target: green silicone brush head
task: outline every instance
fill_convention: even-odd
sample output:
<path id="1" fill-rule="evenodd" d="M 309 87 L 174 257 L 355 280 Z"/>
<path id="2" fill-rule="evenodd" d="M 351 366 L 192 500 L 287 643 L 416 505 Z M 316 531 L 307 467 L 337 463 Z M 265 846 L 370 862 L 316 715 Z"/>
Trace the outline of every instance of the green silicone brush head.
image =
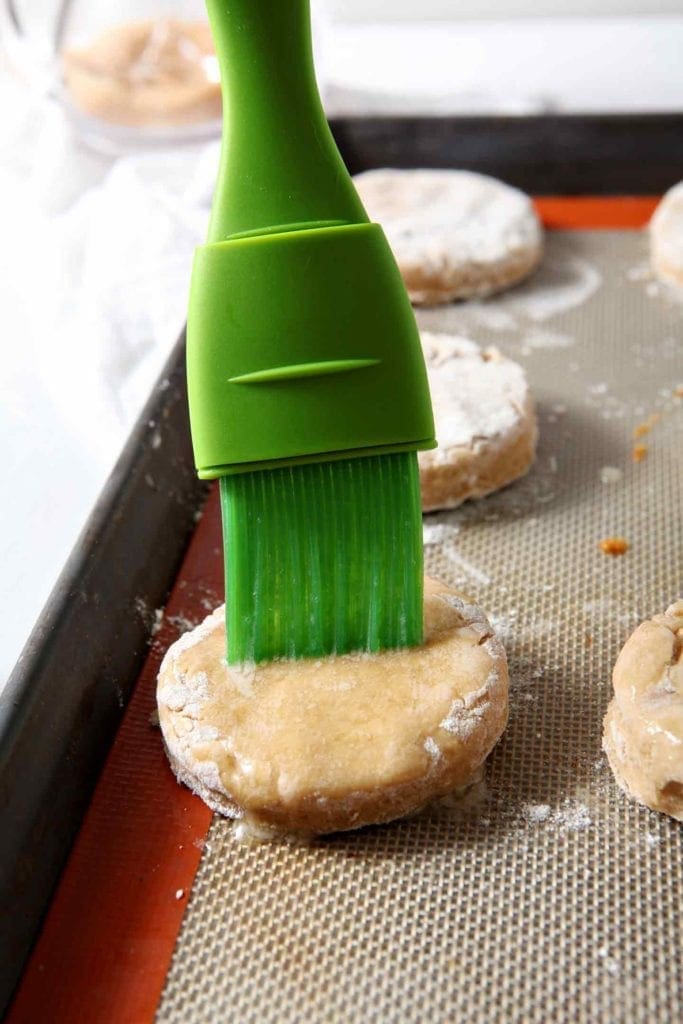
<path id="1" fill-rule="evenodd" d="M 416 451 L 436 444 L 424 364 L 412 310 L 382 230 L 369 223 L 336 148 L 322 110 L 312 69 L 308 0 L 207 0 L 221 68 L 224 99 L 224 142 L 208 241 L 196 254 L 188 315 L 188 384 L 194 452 L 200 476 L 220 478 L 225 550 L 227 652 L 230 663 L 407 646 L 422 640 L 422 532 Z"/>
<path id="2" fill-rule="evenodd" d="M 227 601 L 226 616 L 229 659 L 234 662 L 271 660 L 277 657 L 315 657 L 353 650 L 373 651 L 420 644 L 423 631 L 422 582 L 422 527 L 417 459 L 414 451 L 393 455 L 355 458 L 232 475 L 221 480 Z"/>

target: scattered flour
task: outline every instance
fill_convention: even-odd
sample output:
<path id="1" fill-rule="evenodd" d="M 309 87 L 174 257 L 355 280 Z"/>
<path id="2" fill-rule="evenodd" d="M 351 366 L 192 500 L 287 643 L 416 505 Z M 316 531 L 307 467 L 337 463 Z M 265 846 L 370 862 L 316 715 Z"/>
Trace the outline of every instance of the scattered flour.
<path id="1" fill-rule="evenodd" d="M 452 549 L 447 549 L 444 553 L 444 558 L 457 569 L 461 570 L 467 579 L 457 578 L 457 582 L 464 583 L 468 580 L 473 581 L 483 586 L 488 586 L 491 582 L 491 578 L 481 570 Z"/>
<path id="2" fill-rule="evenodd" d="M 453 539 L 458 533 L 460 528 L 457 524 L 433 523 L 425 521 L 423 524 L 423 541 L 424 545 L 440 545 Z"/>
<path id="3" fill-rule="evenodd" d="M 505 304 L 505 310 L 537 322 L 542 322 L 582 305 L 595 293 L 602 283 L 602 276 L 595 266 L 581 257 L 569 255 L 547 260 L 536 275 L 530 281 L 511 292 Z"/>
<path id="4" fill-rule="evenodd" d="M 530 804 L 524 809 L 525 817 L 532 823 L 537 823 L 544 822 L 551 816 L 551 807 L 546 804 Z"/>
<path id="5" fill-rule="evenodd" d="M 627 627 L 631 627 L 640 621 L 641 617 L 637 610 L 627 611 L 616 601 L 605 598 L 584 602 L 582 606 L 583 613 L 592 617 L 608 617 L 614 622 L 621 626 Z"/>
<path id="6" fill-rule="evenodd" d="M 463 698 L 454 701 L 446 718 L 440 722 L 440 727 L 451 734 L 465 739 L 471 735 L 480 724 L 484 716 L 488 713 L 490 706 L 489 696 L 491 691 L 497 687 L 500 681 L 498 670 L 494 668 L 489 675 L 483 687 L 476 691 L 468 694 Z"/>
<path id="7" fill-rule="evenodd" d="M 575 338 L 565 333 L 546 329 L 533 328 L 524 333 L 522 346 L 520 350 L 522 355 L 529 355 L 538 350 L 559 349 L 567 348 L 575 343 Z"/>
<path id="8" fill-rule="evenodd" d="M 168 622 L 182 633 L 187 632 L 195 628 L 198 624 L 198 622 L 183 615 L 178 615 L 168 616 Z"/>
<path id="9" fill-rule="evenodd" d="M 496 306 L 490 305 L 481 301 L 473 301 L 468 304 L 468 309 L 475 314 L 476 318 L 481 325 L 488 330 L 497 331 L 515 331 L 517 328 L 517 320 L 512 314 Z"/>
<path id="10" fill-rule="evenodd" d="M 577 803 L 567 800 L 563 805 L 562 809 L 556 813 L 556 820 L 559 825 L 571 831 L 580 831 L 590 826 L 592 822 L 588 807 L 584 804 Z"/>
<path id="11" fill-rule="evenodd" d="M 609 956 L 609 951 L 607 947 L 603 946 L 596 951 L 598 955 L 604 962 L 606 971 L 611 975 L 617 977 L 620 973 L 620 965 L 617 959 Z"/>
<path id="12" fill-rule="evenodd" d="M 424 454 L 422 462 L 449 462 L 448 449 L 458 446 L 476 450 L 479 444 L 491 444 L 496 437 L 504 437 L 519 426 L 528 398 L 528 388 L 523 369 L 517 363 L 505 358 L 494 348 L 483 349 L 466 337 L 422 330 L 421 337 L 426 363 L 439 448 Z"/>
<path id="13" fill-rule="evenodd" d="M 441 758 L 442 754 L 440 747 L 432 737 L 427 737 L 424 742 L 424 748 L 431 759 L 436 761 Z"/>
<path id="14" fill-rule="evenodd" d="M 135 611 L 149 630 L 150 638 L 154 638 L 161 628 L 164 616 L 164 609 L 160 608 L 152 609 L 143 597 L 136 597 L 134 601 Z"/>
<path id="15" fill-rule="evenodd" d="M 496 634 L 501 640 L 504 643 L 512 638 L 516 635 L 518 613 L 517 609 L 512 608 L 507 610 L 506 614 L 493 614 L 489 615 L 489 619 Z"/>
<path id="16" fill-rule="evenodd" d="M 629 281 L 647 281 L 652 279 L 652 272 L 649 263 L 642 263 L 630 268 L 629 268 L 626 274 Z"/>
<path id="17" fill-rule="evenodd" d="M 603 484 L 609 485 L 617 483 L 621 481 L 623 474 L 622 470 L 617 467 L 611 466 L 603 466 L 600 470 L 600 478 Z"/>
<path id="18" fill-rule="evenodd" d="M 593 823 L 587 806 L 567 798 L 559 808 L 552 808 L 547 804 L 528 804 L 524 806 L 523 811 L 524 818 L 531 824 L 548 824 L 558 829 L 575 832 L 581 831 L 587 828 Z"/>

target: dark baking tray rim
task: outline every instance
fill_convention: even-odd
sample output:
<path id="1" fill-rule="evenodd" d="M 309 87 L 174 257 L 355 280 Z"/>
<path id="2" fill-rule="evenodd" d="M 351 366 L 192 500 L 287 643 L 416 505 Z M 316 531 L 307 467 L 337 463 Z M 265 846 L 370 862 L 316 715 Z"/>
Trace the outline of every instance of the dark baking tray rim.
<path id="1" fill-rule="evenodd" d="M 62 572 L 0 698 L 0 908 L 0 1011 L 7 1004 L 38 929 L 146 654 L 155 609 L 164 605 L 207 492 L 193 471 L 185 388 L 184 340 L 181 336 Z M 647 194 L 661 192 L 683 177 L 683 115 L 428 118 L 339 118 L 331 123 L 343 155 L 352 172 L 375 166 L 457 166 L 490 173 L 538 194 L 592 195 Z"/>
<path id="2" fill-rule="evenodd" d="M 385 117 L 337 118 L 330 123 L 349 170 L 355 173 L 372 166 L 399 167 L 457 167 L 496 175 L 511 184 L 537 195 L 586 195 L 661 194 L 683 177 L 683 113 L 639 113 L 631 114 L 546 114 L 530 116 Z"/>

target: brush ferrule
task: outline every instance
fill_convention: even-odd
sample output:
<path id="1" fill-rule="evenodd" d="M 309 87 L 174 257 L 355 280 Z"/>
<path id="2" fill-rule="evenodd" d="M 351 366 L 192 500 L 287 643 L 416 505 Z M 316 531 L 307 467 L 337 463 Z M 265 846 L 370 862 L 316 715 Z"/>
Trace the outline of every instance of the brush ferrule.
<path id="1" fill-rule="evenodd" d="M 422 351 L 414 317 L 399 273 L 380 226 L 372 224 L 356 224 L 250 236 L 202 246 L 196 253 L 188 321 L 188 380 L 193 441 L 198 472 L 206 478 L 273 466 L 434 447 L 434 428 Z"/>

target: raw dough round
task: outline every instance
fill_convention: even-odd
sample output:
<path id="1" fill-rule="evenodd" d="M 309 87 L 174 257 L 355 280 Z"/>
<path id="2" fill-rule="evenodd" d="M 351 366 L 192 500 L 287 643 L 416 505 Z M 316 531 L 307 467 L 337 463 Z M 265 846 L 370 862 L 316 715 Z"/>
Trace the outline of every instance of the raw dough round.
<path id="1" fill-rule="evenodd" d="M 184 22 L 173 18 L 126 23 L 112 27 L 87 48 L 67 50 L 63 55 L 65 84 L 74 104 L 84 112 L 109 122 L 124 125 L 177 125 L 217 119 L 221 117 L 221 96 L 218 69 L 213 42 L 208 24 L 204 22 Z"/>
<path id="2" fill-rule="evenodd" d="M 613 674 L 614 698 L 609 706 L 604 722 L 603 746 L 618 784 L 628 793 L 644 805 L 683 821 L 683 601 L 678 601 L 669 607 L 664 615 L 657 615 L 640 625 L 627 641 L 616 662 Z"/>
<path id="3" fill-rule="evenodd" d="M 422 332 L 421 337 L 427 368 L 435 421 L 438 448 L 418 453 L 423 511 L 455 507 L 468 498 L 483 496 L 504 486 L 526 473 L 534 460 L 538 433 L 534 402 L 522 368 L 516 363 L 505 358 L 494 348 L 483 350 L 470 339 L 450 335 Z"/>
<path id="4" fill-rule="evenodd" d="M 266 826 L 312 834 L 346 830 L 399 818 L 471 781 L 503 731 L 507 720 L 508 675 L 504 649 L 482 612 L 439 582 L 425 579 L 425 644 L 418 648 L 389 651 L 378 655 L 353 654 L 321 659 L 283 660 L 236 670 L 224 661 L 225 628 L 222 607 L 168 649 L 159 672 L 157 695 L 160 723 L 173 772 L 215 811 Z"/>
<path id="5" fill-rule="evenodd" d="M 657 207 L 650 222 L 650 250 L 652 269 L 660 279 L 682 286 L 683 282 L 683 182 L 680 182 L 666 193 Z"/>
<path id="6" fill-rule="evenodd" d="M 542 255 L 542 229 L 530 199 L 522 192 L 488 176 L 466 171 L 444 170 L 373 170 L 356 175 L 354 182 L 370 217 L 382 225 L 395 256 L 412 302 L 416 304 L 433 304 L 495 293 L 518 283 L 535 269 Z"/>

